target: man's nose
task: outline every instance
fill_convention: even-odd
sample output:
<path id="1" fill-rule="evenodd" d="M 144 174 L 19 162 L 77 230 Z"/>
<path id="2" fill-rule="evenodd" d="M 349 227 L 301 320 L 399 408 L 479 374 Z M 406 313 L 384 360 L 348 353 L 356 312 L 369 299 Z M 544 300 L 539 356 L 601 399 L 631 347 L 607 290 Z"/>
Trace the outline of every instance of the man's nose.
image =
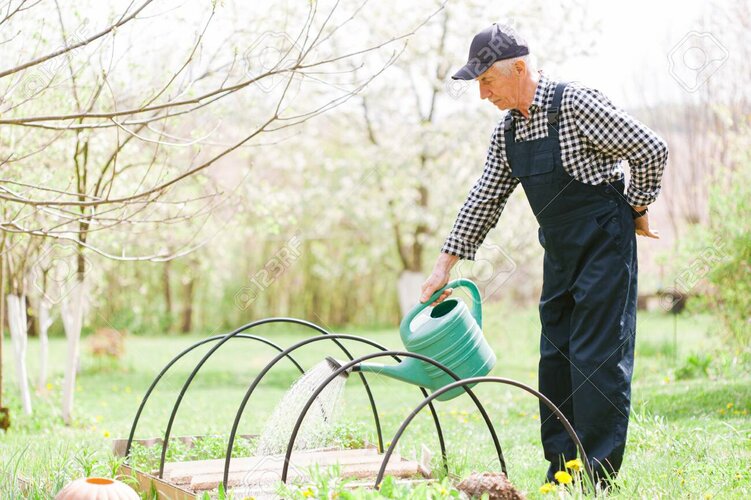
<path id="1" fill-rule="evenodd" d="M 485 99 L 489 97 L 490 93 L 487 87 L 481 83 L 480 83 L 479 87 L 480 93 L 480 99 Z"/>

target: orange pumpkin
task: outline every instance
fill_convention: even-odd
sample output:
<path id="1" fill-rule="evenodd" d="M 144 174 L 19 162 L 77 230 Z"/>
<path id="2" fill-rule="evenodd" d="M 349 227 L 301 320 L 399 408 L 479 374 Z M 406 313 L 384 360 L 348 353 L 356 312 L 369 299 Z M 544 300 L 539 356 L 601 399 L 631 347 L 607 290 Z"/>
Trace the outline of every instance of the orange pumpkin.
<path id="1" fill-rule="evenodd" d="M 123 482 L 112 479 L 92 477 L 93 478 L 84 478 L 73 481 L 63 488 L 56 496 L 54 500 L 85 500 L 89 499 L 104 500 L 139 500 L 139 495 L 130 487 Z"/>

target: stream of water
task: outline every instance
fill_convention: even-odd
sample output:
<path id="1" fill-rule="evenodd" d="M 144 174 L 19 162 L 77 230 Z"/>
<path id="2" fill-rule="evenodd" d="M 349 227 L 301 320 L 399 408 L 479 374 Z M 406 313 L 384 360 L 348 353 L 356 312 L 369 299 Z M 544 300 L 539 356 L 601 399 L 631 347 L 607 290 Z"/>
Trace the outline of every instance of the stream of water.
<path id="1" fill-rule="evenodd" d="M 260 456 L 284 453 L 294 426 L 306 403 L 318 387 L 336 370 L 324 359 L 297 379 L 275 408 L 260 437 L 256 455 Z M 296 438 L 294 450 L 324 447 L 331 438 L 335 422 L 340 412 L 340 401 L 346 381 L 346 376 L 340 376 L 331 381 L 310 407 Z"/>

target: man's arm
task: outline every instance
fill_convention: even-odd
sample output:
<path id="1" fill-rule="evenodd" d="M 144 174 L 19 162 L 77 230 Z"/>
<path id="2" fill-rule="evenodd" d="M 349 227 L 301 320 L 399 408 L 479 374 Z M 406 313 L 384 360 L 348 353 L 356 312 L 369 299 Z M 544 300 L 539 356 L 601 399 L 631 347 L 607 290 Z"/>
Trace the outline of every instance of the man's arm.
<path id="1" fill-rule="evenodd" d="M 634 210 L 641 211 L 656 200 L 661 188 L 661 180 L 668 156 L 667 143 L 648 127 L 624 111 L 617 108 L 599 91 L 587 88 L 577 88 L 572 97 L 573 116 L 579 133 L 593 148 L 610 157 L 629 160 L 630 180 L 626 195 L 626 200 Z M 648 214 L 635 219 L 636 234 L 659 239 L 659 232 L 650 230 Z"/>
<path id="2" fill-rule="evenodd" d="M 433 293 L 447 283 L 451 268 L 461 259 L 474 260 L 477 249 L 484 240 L 489 230 L 495 226 L 510 194 L 518 184 L 518 179 L 512 177 L 510 167 L 505 156 L 503 119 L 501 120 L 493 133 L 487 155 L 484 170 L 480 178 L 476 181 L 458 214 L 452 230 L 444 243 L 431 275 L 422 287 L 421 302 L 427 301 Z M 451 290 L 446 290 L 436 302 L 440 302 L 450 295 Z"/>

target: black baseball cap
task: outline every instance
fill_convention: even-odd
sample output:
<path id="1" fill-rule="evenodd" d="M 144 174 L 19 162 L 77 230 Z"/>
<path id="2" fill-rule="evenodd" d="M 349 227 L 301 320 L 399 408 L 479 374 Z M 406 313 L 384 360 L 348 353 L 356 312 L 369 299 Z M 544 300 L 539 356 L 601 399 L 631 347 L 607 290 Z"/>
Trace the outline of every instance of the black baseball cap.
<path id="1" fill-rule="evenodd" d="M 526 41 L 518 35 L 510 26 L 494 23 L 475 35 L 471 43 L 467 64 L 453 75 L 451 79 L 460 80 L 473 80 L 488 69 L 496 61 L 524 56 L 529 54 L 529 49 Z"/>

